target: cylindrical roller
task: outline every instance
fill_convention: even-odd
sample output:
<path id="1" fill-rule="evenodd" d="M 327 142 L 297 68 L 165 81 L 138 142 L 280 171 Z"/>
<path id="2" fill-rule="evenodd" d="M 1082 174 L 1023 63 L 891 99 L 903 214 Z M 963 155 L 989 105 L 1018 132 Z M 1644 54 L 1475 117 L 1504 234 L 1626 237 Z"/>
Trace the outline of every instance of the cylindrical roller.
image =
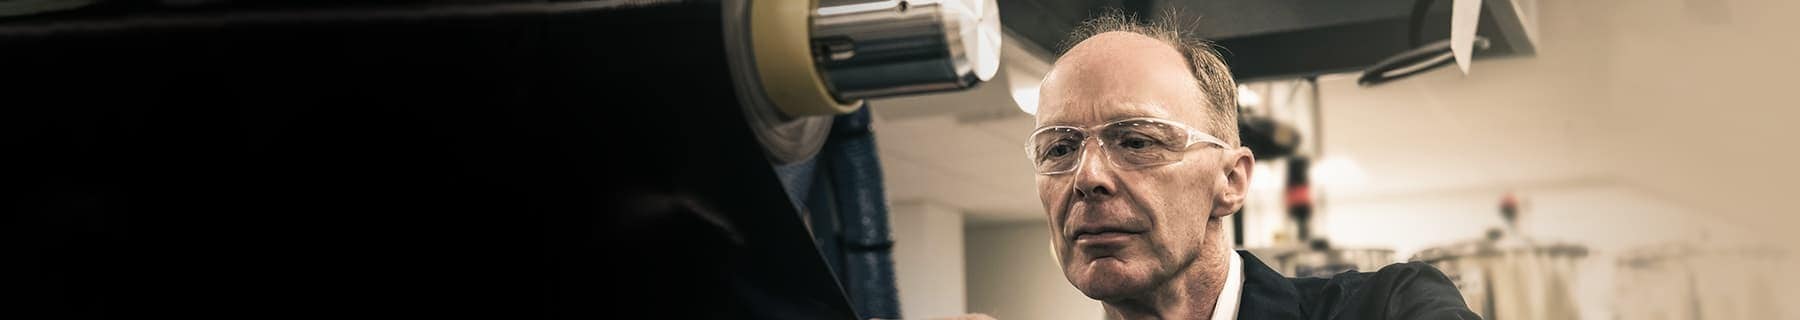
<path id="1" fill-rule="evenodd" d="M 968 88 L 991 78 L 998 69 L 1000 38 L 997 11 L 993 0 L 886 0 L 821 7 L 814 14 L 812 31 L 813 53 L 834 97 L 841 101 Z"/>

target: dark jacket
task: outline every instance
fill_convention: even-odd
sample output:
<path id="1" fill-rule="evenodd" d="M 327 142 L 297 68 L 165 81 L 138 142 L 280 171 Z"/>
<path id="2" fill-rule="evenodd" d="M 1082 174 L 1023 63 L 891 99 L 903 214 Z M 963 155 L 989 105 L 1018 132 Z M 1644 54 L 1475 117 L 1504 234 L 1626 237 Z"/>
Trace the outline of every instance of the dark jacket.
<path id="1" fill-rule="evenodd" d="M 1375 272 L 1345 272 L 1329 278 L 1287 278 L 1265 264 L 1249 252 L 1237 251 L 1243 260 L 1244 284 L 1237 317 L 1241 319 L 1297 320 L 1302 319 L 1316 320 L 1383 319 L 1480 319 L 1477 315 L 1470 311 L 1454 284 L 1441 272 L 1427 263 L 1403 263 L 1390 265 Z"/>

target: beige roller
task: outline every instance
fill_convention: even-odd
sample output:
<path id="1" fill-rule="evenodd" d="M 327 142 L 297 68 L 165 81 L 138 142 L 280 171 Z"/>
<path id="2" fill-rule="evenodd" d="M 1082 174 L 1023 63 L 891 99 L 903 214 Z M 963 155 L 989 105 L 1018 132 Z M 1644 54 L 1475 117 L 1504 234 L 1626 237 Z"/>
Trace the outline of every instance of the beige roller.
<path id="1" fill-rule="evenodd" d="M 753 37 L 751 41 L 758 74 L 768 98 L 780 109 L 790 116 L 832 115 L 853 112 L 863 103 L 860 99 L 846 103 L 834 98 L 816 67 L 811 50 L 812 46 L 810 32 L 813 11 L 817 6 L 817 0 L 759 0 L 751 2 L 750 21 Z"/>
<path id="2" fill-rule="evenodd" d="M 790 117 L 847 114 L 863 105 L 863 99 L 962 90 L 991 79 L 997 71 L 1001 39 L 997 8 L 994 0 L 867 0 L 820 7 L 817 1 L 755 0 L 750 3 L 752 43 L 757 72 L 768 99 Z"/>

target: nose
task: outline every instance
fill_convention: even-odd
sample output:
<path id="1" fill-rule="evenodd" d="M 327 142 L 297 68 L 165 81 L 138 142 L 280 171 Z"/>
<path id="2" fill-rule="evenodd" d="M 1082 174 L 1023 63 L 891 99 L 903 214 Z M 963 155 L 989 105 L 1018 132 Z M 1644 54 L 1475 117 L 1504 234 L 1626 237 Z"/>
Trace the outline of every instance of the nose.
<path id="1" fill-rule="evenodd" d="M 1073 182 L 1074 192 L 1077 200 L 1099 200 L 1113 195 L 1116 191 L 1116 177 L 1113 171 L 1113 166 L 1107 165 L 1104 153 L 1104 147 L 1097 143 L 1085 143 L 1082 147 L 1082 159 L 1079 166 L 1073 173 L 1075 181 Z"/>

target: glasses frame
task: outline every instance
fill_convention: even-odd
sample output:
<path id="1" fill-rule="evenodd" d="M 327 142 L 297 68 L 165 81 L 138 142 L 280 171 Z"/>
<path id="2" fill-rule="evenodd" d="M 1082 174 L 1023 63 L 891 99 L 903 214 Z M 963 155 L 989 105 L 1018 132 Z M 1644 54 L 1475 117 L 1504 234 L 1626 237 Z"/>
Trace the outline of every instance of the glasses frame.
<path id="1" fill-rule="evenodd" d="M 1161 118 L 1145 117 L 1137 117 L 1112 121 L 1097 125 L 1086 127 L 1059 125 L 1041 127 L 1035 130 L 1029 135 L 1024 143 L 1027 160 L 1032 163 L 1035 171 L 1037 164 L 1037 148 L 1034 143 L 1034 137 L 1048 130 L 1063 129 L 1070 129 L 1082 134 L 1083 138 L 1077 146 L 1077 157 L 1076 164 L 1069 169 L 1050 172 L 1038 172 L 1039 175 L 1059 175 L 1077 171 L 1085 164 L 1087 147 L 1087 141 L 1091 139 L 1100 142 L 1096 145 L 1102 148 L 1106 147 L 1106 142 L 1093 133 L 1099 129 L 1131 121 L 1146 121 L 1169 125 L 1183 131 L 1187 134 L 1187 141 L 1180 148 L 1179 152 L 1185 153 L 1192 150 L 1194 145 L 1202 142 L 1215 145 L 1223 149 L 1230 148 L 1222 139 L 1183 123 Z M 1113 166 L 1123 169 L 1138 169 L 1176 164 L 1185 161 L 1185 157 L 1179 160 L 1166 163 L 1129 167 L 1118 164 L 1111 153 L 1103 151 L 1102 153 Z"/>

